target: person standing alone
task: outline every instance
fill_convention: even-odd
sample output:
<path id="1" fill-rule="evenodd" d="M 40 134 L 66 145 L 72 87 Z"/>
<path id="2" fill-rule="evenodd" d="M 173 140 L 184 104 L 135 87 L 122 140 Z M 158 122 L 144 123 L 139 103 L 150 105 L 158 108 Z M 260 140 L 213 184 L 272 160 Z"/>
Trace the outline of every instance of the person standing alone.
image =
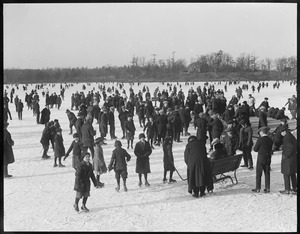
<path id="1" fill-rule="evenodd" d="M 266 126 L 259 128 L 258 132 L 260 136 L 257 141 L 253 149 L 256 152 L 258 152 L 257 158 L 256 171 L 256 188 L 251 190 L 254 192 L 259 193 L 261 188 L 261 181 L 262 171 L 264 171 L 265 177 L 265 186 L 264 193 L 269 193 L 270 191 L 270 168 L 272 152 L 273 141 L 272 140 L 268 135 L 269 128 Z"/>

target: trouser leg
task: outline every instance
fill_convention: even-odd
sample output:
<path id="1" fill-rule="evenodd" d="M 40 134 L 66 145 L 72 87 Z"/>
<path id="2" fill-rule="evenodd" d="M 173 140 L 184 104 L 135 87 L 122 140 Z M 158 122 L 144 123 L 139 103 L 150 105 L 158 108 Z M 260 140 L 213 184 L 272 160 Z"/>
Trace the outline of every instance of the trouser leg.
<path id="1" fill-rule="evenodd" d="M 288 190 L 289 192 L 290 188 L 290 174 L 286 174 L 282 175 L 284 176 L 284 182 L 285 190 Z"/>
<path id="2" fill-rule="evenodd" d="M 268 164 L 269 165 L 264 165 L 265 169 L 264 167 L 265 179 L 265 188 L 269 190 L 270 188 L 270 165 Z"/>
<path id="3" fill-rule="evenodd" d="M 297 180 L 296 173 L 292 173 L 290 176 L 292 184 L 292 189 L 296 189 L 297 187 Z"/>
<path id="4" fill-rule="evenodd" d="M 260 191 L 261 187 L 261 180 L 262 172 L 263 168 L 261 163 L 257 163 L 256 168 L 256 189 L 259 189 Z"/>

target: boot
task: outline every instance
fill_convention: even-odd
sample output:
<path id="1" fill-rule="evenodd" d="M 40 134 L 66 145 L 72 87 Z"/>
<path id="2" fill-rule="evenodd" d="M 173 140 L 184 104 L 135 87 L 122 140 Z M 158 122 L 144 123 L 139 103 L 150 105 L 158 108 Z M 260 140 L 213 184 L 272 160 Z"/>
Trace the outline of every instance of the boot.
<path id="1" fill-rule="evenodd" d="M 85 205 L 84 203 L 81 208 L 81 210 L 88 212 L 89 210 Z"/>
<path id="2" fill-rule="evenodd" d="M 115 189 L 118 193 L 120 189 L 120 188 L 119 184 Z"/>
<path id="3" fill-rule="evenodd" d="M 175 183 L 177 181 L 175 180 L 170 178 L 169 181 L 169 183 Z"/>
<path id="4" fill-rule="evenodd" d="M 75 211 L 79 212 L 79 209 L 78 204 L 74 204 L 73 206 L 75 210 Z"/>

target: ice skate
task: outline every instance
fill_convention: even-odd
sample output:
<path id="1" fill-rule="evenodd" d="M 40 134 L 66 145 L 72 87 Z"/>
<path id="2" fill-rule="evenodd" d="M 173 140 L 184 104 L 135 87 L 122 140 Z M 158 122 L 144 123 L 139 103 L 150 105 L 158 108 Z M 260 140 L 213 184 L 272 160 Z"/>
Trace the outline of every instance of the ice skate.
<path id="1" fill-rule="evenodd" d="M 147 187 L 151 186 L 150 185 L 147 180 L 145 183 L 146 188 Z"/>
<path id="2" fill-rule="evenodd" d="M 167 179 L 165 177 L 163 180 L 163 183 L 166 183 L 167 181 Z"/>
<path id="3" fill-rule="evenodd" d="M 176 180 L 172 179 L 170 179 L 169 181 L 169 185 L 170 184 L 177 182 Z"/>
<path id="4" fill-rule="evenodd" d="M 75 210 L 75 211 L 79 212 L 79 208 L 77 204 L 74 204 L 73 206 Z"/>
<path id="5" fill-rule="evenodd" d="M 120 186 L 118 186 L 114 189 L 118 192 L 119 192 L 120 188 Z"/>
<path id="6" fill-rule="evenodd" d="M 127 192 L 128 190 L 126 185 L 124 185 L 124 191 Z"/>
<path id="7" fill-rule="evenodd" d="M 86 212 L 90 211 L 89 210 L 85 205 L 82 205 L 81 210 L 85 211 Z"/>

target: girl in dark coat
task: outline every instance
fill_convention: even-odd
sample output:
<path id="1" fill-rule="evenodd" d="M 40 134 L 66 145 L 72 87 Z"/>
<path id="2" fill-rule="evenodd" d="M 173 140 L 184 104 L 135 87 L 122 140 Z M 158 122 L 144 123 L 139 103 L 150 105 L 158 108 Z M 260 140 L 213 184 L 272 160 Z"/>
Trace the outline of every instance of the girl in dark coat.
<path id="1" fill-rule="evenodd" d="M 206 148 L 204 143 L 198 140 L 197 140 L 196 136 L 190 136 L 188 139 L 188 143 L 186 146 L 184 153 L 184 159 L 187 166 L 188 188 L 189 193 L 195 192 L 193 194 L 194 197 L 199 197 L 199 190 L 200 192 L 200 197 L 205 196 L 205 187 L 209 191 L 213 190 L 213 185 L 211 171 L 209 161 L 207 157 L 207 153 Z"/>
<path id="2" fill-rule="evenodd" d="M 131 158 L 131 157 L 126 150 L 122 148 L 122 145 L 120 141 L 118 140 L 116 140 L 114 146 L 117 147 L 113 150 L 111 160 L 108 168 L 110 172 L 113 168 L 115 172 L 115 177 L 117 181 L 117 187 L 115 188 L 118 193 L 120 189 L 120 177 L 122 177 L 123 181 L 124 191 L 127 192 L 126 180 L 128 176 L 127 167 L 127 163 L 125 162 L 129 162 Z"/>
<path id="3" fill-rule="evenodd" d="M 56 130 L 56 134 L 54 140 L 54 167 L 58 167 L 57 166 L 61 167 L 65 167 L 61 162 L 61 157 L 64 156 L 65 156 L 65 148 L 63 144 L 62 132 L 61 128 L 59 128 Z M 59 161 L 59 165 L 57 165 L 57 157 Z"/>
<path id="4" fill-rule="evenodd" d="M 8 178 L 13 176 L 9 174 L 8 173 L 8 164 L 14 163 L 15 159 L 14 160 L 14 155 L 13 151 L 12 146 L 14 146 L 14 141 L 12 140 L 10 132 L 8 132 L 7 127 L 10 124 L 6 122 L 4 122 L 3 141 L 3 145 L 4 153 L 3 157 L 4 173 L 4 178 Z"/>
<path id="5" fill-rule="evenodd" d="M 133 141 L 135 133 L 136 128 L 135 127 L 133 120 L 132 115 L 129 114 L 127 117 L 127 121 L 126 121 L 124 126 L 126 131 L 127 145 L 127 149 L 129 149 L 129 145 L 130 143 L 132 150 L 133 148 Z"/>
<path id="6" fill-rule="evenodd" d="M 76 171 L 76 169 L 77 167 L 82 160 L 83 147 L 82 143 L 79 138 L 79 134 L 78 133 L 74 133 L 73 136 L 74 139 L 66 154 L 65 153 L 64 161 L 69 155 L 69 154 L 73 149 L 72 166 Z"/>
<path id="7" fill-rule="evenodd" d="M 172 151 L 172 137 L 166 137 L 164 140 L 163 145 L 163 149 L 164 155 L 163 159 L 164 167 L 164 174 L 163 181 L 164 183 L 167 182 L 166 175 L 168 170 L 169 172 L 170 170 L 170 174 L 169 183 L 173 183 L 177 181 L 173 179 L 172 180 L 173 172 L 175 171 L 173 154 Z"/>
<path id="8" fill-rule="evenodd" d="M 142 181 L 141 180 L 142 174 L 144 174 L 145 181 L 145 185 L 148 186 L 150 186 L 149 182 L 148 184 L 147 175 L 149 173 L 151 173 L 150 168 L 149 156 L 151 155 L 152 151 L 152 150 L 149 143 L 145 140 L 145 136 L 142 132 L 139 136 L 139 140 L 140 140 L 135 146 L 134 153 L 137 157 L 136 164 L 136 173 L 140 174 L 139 175 L 139 182 L 138 186 L 140 186 L 142 185 Z"/>
<path id="9" fill-rule="evenodd" d="M 92 179 L 94 186 L 97 187 L 97 182 L 93 172 L 93 167 L 91 163 L 90 162 L 90 154 L 86 153 L 83 160 L 78 166 L 75 173 L 75 182 L 74 189 L 76 192 L 75 204 L 73 205 L 74 209 L 78 212 L 79 210 L 78 206 L 79 200 L 83 197 L 82 205 L 81 209 L 84 211 L 89 211 L 86 206 L 86 204 L 87 200 L 90 195 L 90 179 Z"/>

